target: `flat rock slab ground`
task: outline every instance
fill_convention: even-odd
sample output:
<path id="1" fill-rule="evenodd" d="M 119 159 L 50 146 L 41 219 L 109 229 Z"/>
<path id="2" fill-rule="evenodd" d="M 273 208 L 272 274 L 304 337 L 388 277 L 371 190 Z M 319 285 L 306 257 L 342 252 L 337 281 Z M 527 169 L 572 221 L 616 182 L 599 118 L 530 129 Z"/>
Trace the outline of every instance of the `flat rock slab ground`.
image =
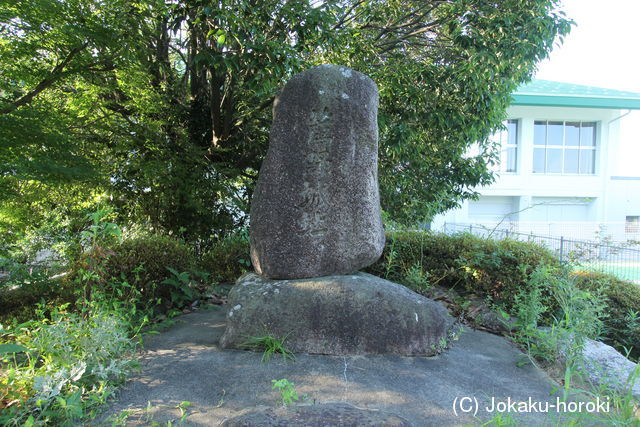
<path id="1" fill-rule="evenodd" d="M 141 360 L 141 371 L 134 375 L 121 391 L 114 402 L 94 425 L 111 425 L 110 417 L 118 417 L 129 425 L 147 425 L 172 421 L 174 426 L 181 416 L 180 403 L 187 401 L 192 404 L 186 408 L 182 425 L 214 426 L 233 419 L 257 411 L 268 414 L 282 414 L 280 393 L 272 389 L 272 380 L 285 378 L 294 383 L 298 394 L 308 396 L 305 405 L 321 404 L 345 409 L 352 416 L 353 407 L 394 415 L 414 426 L 475 424 L 495 416 L 482 409 L 491 404 L 491 398 L 556 402 L 550 394 L 554 387 L 552 380 L 543 372 L 528 364 L 518 367 L 525 356 L 505 339 L 483 332 L 466 330 L 452 346 L 441 355 L 432 357 L 406 357 L 394 355 L 344 356 L 298 355 L 295 361 L 284 361 L 278 355 L 268 363 L 261 363 L 261 354 L 237 350 L 222 350 L 218 344 L 225 327 L 225 307 L 209 310 L 201 310 L 177 318 L 177 324 L 159 335 L 150 335 L 146 340 Z M 453 412 L 453 401 L 464 397 L 477 398 L 480 409 L 476 416 Z M 549 415 L 527 414 L 521 421 L 527 425 L 548 424 L 552 419 Z M 314 421 L 303 425 L 321 425 Z M 363 416 L 369 416 L 373 411 L 365 411 Z M 269 425 L 290 425 L 277 422 Z M 324 407 L 311 412 L 325 411 Z"/>

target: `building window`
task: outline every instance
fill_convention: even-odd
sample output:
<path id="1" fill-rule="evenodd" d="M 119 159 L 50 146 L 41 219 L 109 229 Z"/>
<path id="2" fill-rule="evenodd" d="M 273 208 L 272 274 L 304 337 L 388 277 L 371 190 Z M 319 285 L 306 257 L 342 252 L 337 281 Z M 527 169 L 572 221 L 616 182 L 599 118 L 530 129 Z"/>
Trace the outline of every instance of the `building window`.
<path id="1" fill-rule="evenodd" d="M 538 173 L 595 174 L 596 136 L 596 122 L 559 121 L 534 121 L 534 141 L 533 172 Z"/>
<path id="2" fill-rule="evenodd" d="M 497 171 L 514 173 L 517 172 L 518 140 L 518 120 L 510 119 L 504 123 L 505 129 L 501 130 L 495 135 L 496 141 L 500 148 L 499 161 Z"/>
<path id="3" fill-rule="evenodd" d="M 640 232 L 640 216 L 626 216 L 625 227 L 625 232 L 628 233 L 636 233 Z"/>

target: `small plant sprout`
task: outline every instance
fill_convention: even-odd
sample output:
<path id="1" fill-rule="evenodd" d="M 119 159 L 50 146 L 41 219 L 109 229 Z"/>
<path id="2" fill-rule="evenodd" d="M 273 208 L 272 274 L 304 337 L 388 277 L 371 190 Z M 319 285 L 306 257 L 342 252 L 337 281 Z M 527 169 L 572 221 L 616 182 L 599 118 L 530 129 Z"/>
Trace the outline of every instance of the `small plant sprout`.
<path id="1" fill-rule="evenodd" d="M 247 341 L 242 344 L 244 348 L 263 352 L 262 361 L 264 363 L 269 362 L 273 355 L 276 353 L 282 354 L 284 360 L 285 359 L 295 360 L 295 355 L 290 350 L 285 347 L 285 342 L 287 338 L 288 334 L 282 338 L 277 338 L 271 335 L 255 336 L 249 336 Z"/>
<path id="2" fill-rule="evenodd" d="M 295 389 L 295 384 L 291 382 L 285 378 L 278 380 L 272 379 L 272 390 L 280 390 L 281 398 L 283 406 L 287 406 L 293 403 L 294 400 L 298 402 L 299 397 Z"/>
<path id="3" fill-rule="evenodd" d="M 429 273 L 423 269 L 422 265 L 418 262 L 416 262 L 408 269 L 406 271 L 404 275 L 403 282 L 411 288 L 416 289 L 421 289 L 425 290 L 430 287 L 429 278 Z"/>

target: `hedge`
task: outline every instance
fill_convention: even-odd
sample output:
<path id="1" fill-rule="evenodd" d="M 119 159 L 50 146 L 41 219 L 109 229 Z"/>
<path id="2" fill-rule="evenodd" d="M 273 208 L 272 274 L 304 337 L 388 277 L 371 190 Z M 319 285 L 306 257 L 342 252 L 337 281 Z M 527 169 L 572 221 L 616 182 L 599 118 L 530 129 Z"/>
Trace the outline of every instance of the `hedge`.
<path id="1" fill-rule="evenodd" d="M 381 259 L 366 270 L 371 273 L 413 287 L 406 280 L 410 273 L 418 266 L 428 274 L 429 285 L 438 285 L 468 294 L 472 293 L 482 297 L 488 296 L 497 301 L 511 307 L 518 292 L 526 286 L 531 273 L 540 265 L 558 266 L 559 262 L 552 252 L 534 243 L 508 239 L 498 240 L 485 239 L 468 233 L 461 233 L 453 235 L 431 232 L 393 232 L 387 234 L 387 242 Z"/>
<path id="2" fill-rule="evenodd" d="M 576 285 L 582 289 L 592 291 L 598 290 L 603 293 L 607 301 L 607 316 L 604 320 L 605 332 L 604 341 L 620 350 L 634 348 L 633 356 L 640 357 L 640 285 L 621 280 L 612 275 L 604 273 L 578 271 L 575 275 Z"/>

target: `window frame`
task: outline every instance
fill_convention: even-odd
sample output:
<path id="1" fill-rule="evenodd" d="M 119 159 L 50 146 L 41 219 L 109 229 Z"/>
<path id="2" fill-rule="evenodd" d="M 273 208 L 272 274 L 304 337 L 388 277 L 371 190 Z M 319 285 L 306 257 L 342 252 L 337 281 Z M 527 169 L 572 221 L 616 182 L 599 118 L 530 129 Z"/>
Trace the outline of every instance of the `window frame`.
<path id="1" fill-rule="evenodd" d="M 533 152 L 531 170 L 532 173 L 538 175 L 559 175 L 582 176 L 596 176 L 598 172 L 597 163 L 599 144 L 599 121 L 589 120 L 536 119 L 533 123 Z M 549 155 L 550 150 L 559 150 L 561 154 L 559 171 L 549 171 L 550 167 Z M 577 172 L 567 171 L 567 150 L 577 150 L 578 154 L 577 161 Z M 550 127 L 559 124 L 562 126 L 562 140 L 560 145 L 555 140 L 553 144 L 549 144 Z M 568 124 L 574 125 L 578 123 L 578 145 L 568 145 L 567 132 Z M 588 127 L 593 127 L 592 140 L 592 145 L 583 144 L 582 141 L 583 136 L 582 129 Z M 544 159 L 543 161 L 544 169 L 541 171 L 536 170 L 536 150 L 543 150 L 544 154 Z M 582 161 L 584 152 L 590 153 L 590 159 L 591 166 L 589 172 L 582 172 Z M 536 127 L 543 124 L 545 130 L 544 139 L 544 145 L 538 144 L 536 136 Z"/>
<path id="2" fill-rule="evenodd" d="M 626 215 L 625 218 L 625 234 L 636 234 L 640 232 L 640 216 L 636 215 Z"/>
<path id="3" fill-rule="evenodd" d="M 515 174 L 519 173 L 520 167 L 519 163 L 520 157 L 520 143 L 521 123 L 521 119 L 508 119 L 503 122 L 504 128 L 499 130 L 494 136 L 495 139 L 500 148 L 498 153 L 499 157 L 497 164 L 493 171 L 502 174 Z M 509 154 L 510 150 L 513 150 L 514 156 L 513 162 L 514 170 L 507 170 L 509 163 Z M 514 143 L 510 143 L 511 139 L 509 129 L 510 124 L 515 124 L 515 134 L 513 138 Z"/>

